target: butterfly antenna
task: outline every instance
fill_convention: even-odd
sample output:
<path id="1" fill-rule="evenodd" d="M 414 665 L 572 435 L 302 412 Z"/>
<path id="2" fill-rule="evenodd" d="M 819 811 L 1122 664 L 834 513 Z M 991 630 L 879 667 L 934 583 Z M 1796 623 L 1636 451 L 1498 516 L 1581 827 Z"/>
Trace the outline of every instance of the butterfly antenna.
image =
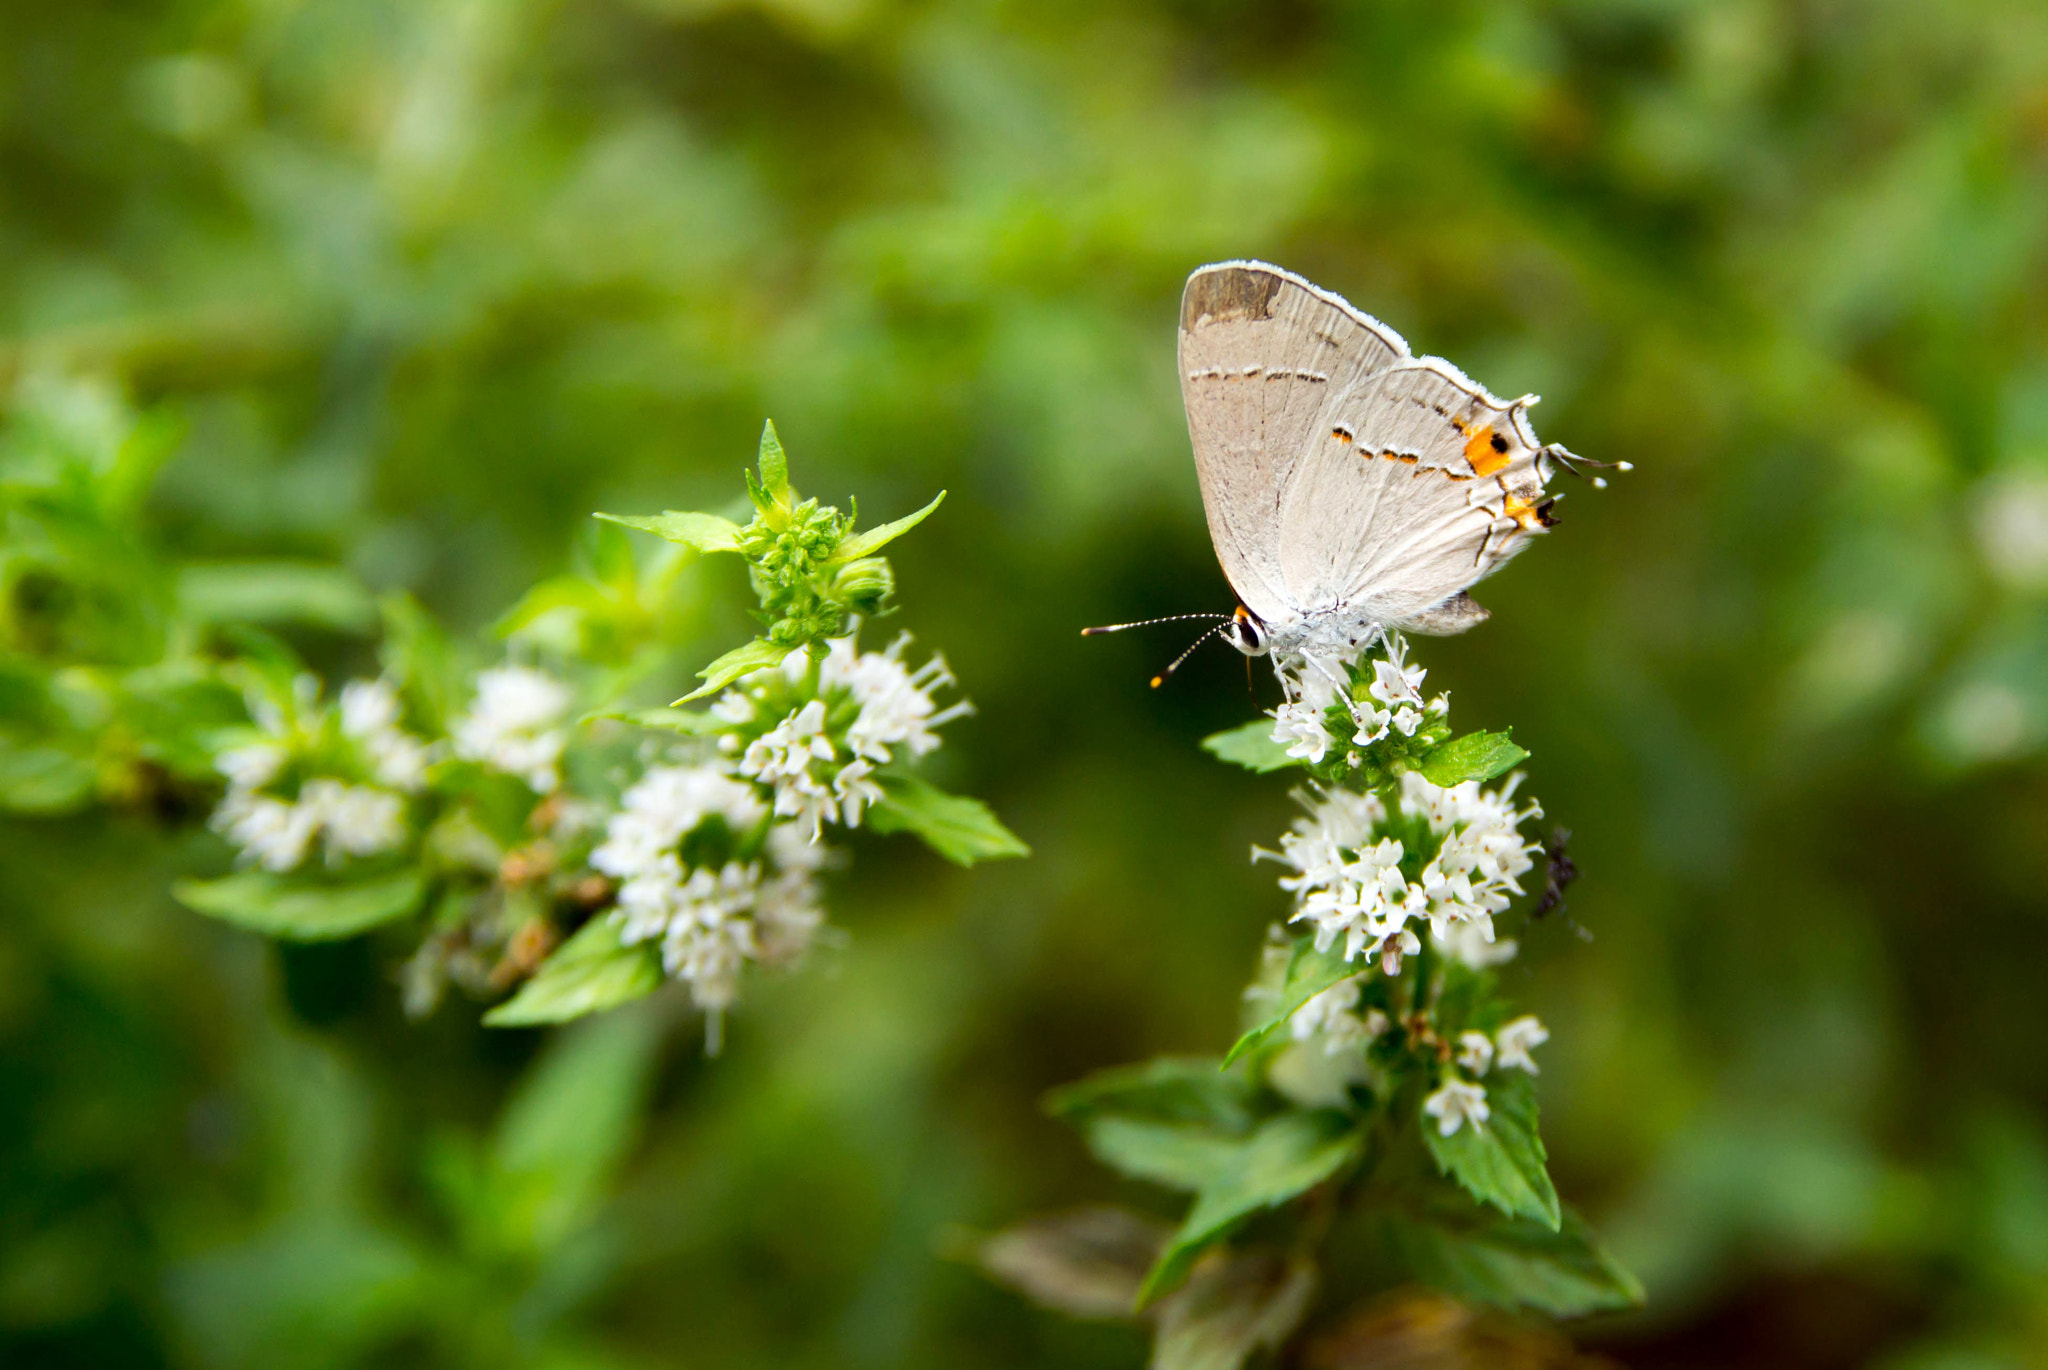
<path id="1" fill-rule="evenodd" d="M 1604 462 L 1578 456 L 1558 444 L 1552 444 L 1542 448 L 1542 453 L 1556 462 L 1573 475 L 1590 481 L 1595 488 L 1606 488 L 1608 483 L 1603 477 L 1586 475 L 1585 468 L 1609 469 L 1624 472 L 1633 470 L 1632 462 Z"/>
<path id="2" fill-rule="evenodd" d="M 1083 628 L 1080 633 L 1085 636 L 1106 634 L 1134 628 L 1169 622 L 1193 620 L 1230 620 L 1231 616 L 1212 613 L 1196 613 L 1170 616 L 1119 624 Z"/>
<path id="3" fill-rule="evenodd" d="M 1223 630 L 1224 625 L 1233 620 L 1225 616 L 1224 622 L 1206 631 L 1159 674 L 1152 678 L 1150 683 L 1153 688 L 1159 688 L 1203 643 Z"/>

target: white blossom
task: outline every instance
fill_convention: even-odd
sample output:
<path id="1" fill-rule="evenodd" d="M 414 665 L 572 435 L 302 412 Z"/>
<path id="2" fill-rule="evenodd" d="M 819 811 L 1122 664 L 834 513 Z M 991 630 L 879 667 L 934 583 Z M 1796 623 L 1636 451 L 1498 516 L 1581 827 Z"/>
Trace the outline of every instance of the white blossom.
<path id="1" fill-rule="evenodd" d="M 1467 1031 L 1460 1034 L 1457 1040 L 1459 1049 L 1455 1059 L 1461 1068 L 1476 1076 L 1484 1076 L 1492 1065 L 1495 1053 L 1495 1043 L 1483 1032 Z"/>
<path id="2" fill-rule="evenodd" d="M 352 681 L 344 685 L 338 699 L 342 732 L 359 743 L 377 779 L 386 786 L 406 792 L 416 792 L 425 785 L 427 768 L 432 755 L 427 745 L 404 731 L 400 725 L 402 710 L 397 690 L 387 679 Z"/>
<path id="3" fill-rule="evenodd" d="M 560 786 L 559 761 L 567 739 L 560 727 L 574 700 L 568 687 L 541 670 L 512 664 L 484 671 L 478 676 L 476 698 L 469 713 L 455 721 L 452 734 L 456 755 L 522 778 L 536 792 L 547 794 Z"/>
<path id="4" fill-rule="evenodd" d="M 1446 1082 L 1424 1100 L 1424 1113 L 1437 1119 L 1439 1134 L 1445 1138 L 1454 1135 L 1468 1118 L 1476 1128 L 1483 1126 L 1490 1116 L 1484 1087 L 1453 1079 Z"/>
<path id="5" fill-rule="evenodd" d="M 308 780 L 301 788 L 297 807 L 313 815 L 320 829 L 330 865 L 347 856 L 371 856 L 397 849 L 405 842 L 404 802 L 396 793 L 368 786 L 348 785 L 325 777 Z"/>
<path id="6" fill-rule="evenodd" d="M 1292 921 L 1307 921 L 1314 927 L 1317 950 L 1326 952 L 1342 937 L 1345 960 L 1379 957 L 1387 974 L 1397 974 L 1403 956 L 1420 951 L 1420 940 L 1405 926 L 1411 911 L 1410 887 L 1398 869 L 1404 853 L 1400 840 L 1389 837 L 1372 840 L 1386 813 L 1376 797 L 1339 789 L 1325 792 L 1310 805 L 1310 816 L 1281 838 L 1281 853 L 1261 853 L 1292 867 L 1297 873 L 1279 881 L 1300 899 Z"/>
<path id="7" fill-rule="evenodd" d="M 1503 1025 L 1496 1033 L 1497 1062 L 1503 1069 L 1512 1068 L 1520 1069 L 1532 1074 L 1538 1073 L 1538 1068 L 1529 1054 L 1532 1049 L 1548 1040 L 1549 1033 L 1535 1016 L 1525 1015 Z"/>
<path id="8" fill-rule="evenodd" d="M 1401 805 L 1406 814 L 1426 817 L 1433 831 L 1442 835 L 1441 849 L 1421 873 L 1420 888 L 1427 902 L 1426 913 L 1434 932 L 1442 936 L 1453 923 L 1469 922 L 1477 926 L 1487 943 L 1493 941 L 1492 916 L 1509 907 L 1509 895 L 1523 892 L 1518 880 L 1533 867 L 1532 855 L 1541 845 L 1522 839 L 1517 825 L 1542 813 L 1534 804 L 1518 811 L 1510 801 L 1522 777 L 1514 775 L 1498 792 L 1483 790 L 1475 780 L 1445 790 L 1413 772 L 1403 775 Z"/>
<path id="9" fill-rule="evenodd" d="M 228 780 L 232 788 L 243 790 L 257 790 L 267 785 L 280 774 L 289 758 L 289 752 L 285 747 L 273 742 L 259 742 L 228 749 L 215 758 L 215 766 Z"/>
<path id="10" fill-rule="evenodd" d="M 1288 701 L 1271 712 L 1275 721 L 1271 736 L 1273 742 L 1285 745 L 1289 756 L 1316 764 L 1321 762 L 1332 741 L 1324 722 L 1324 710 L 1304 701 Z"/>
<path id="11" fill-rule="evenodd" d="M 1482 923 L 1472 921 L 1451 922 L 1440 936 L 1432 932 L 1432 942 L 1448 956 L 1474 969 L 1485 969 L 1512 961 L 1518 953 L 1518 942 L 1511 938 L 1493 940 L 1491 922 Z"/>
<path id="12" fill-rule="evenodd" d="M 653 767 L 623 795 L 621 810 L 607 821 L 604 840 L 590 856 L 596 870 L 627 882 L 651 868 L 660 857 L 711 816 L 719 816 L 735 834 L 749 830 L 768 812 L 752 787 L 733 778 L 715 765 Z"/>
<path id="13" fill-rule="evenodd" d="M 241 849 L 241 860 L 277 874 L 295 869 L 303 862 L 320 825 L 316 813 L 278 798 L 231 789 L 214 813 L 210 824 Z"/>

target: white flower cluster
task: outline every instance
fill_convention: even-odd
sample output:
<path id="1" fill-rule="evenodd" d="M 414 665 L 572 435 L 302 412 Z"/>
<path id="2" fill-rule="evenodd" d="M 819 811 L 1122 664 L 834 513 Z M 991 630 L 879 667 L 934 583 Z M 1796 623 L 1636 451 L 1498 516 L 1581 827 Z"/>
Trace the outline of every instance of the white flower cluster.
<path id="1" fill-rule="evenodd" d="M 339 733 L 355 751 L 360 769 L 375 778 L 376 784 L 351 783 L 326 774 L 304 777 L 291 798 L 270 789 L 296 760 L 318 749 L 329 717 L 319 704 L 317 681 L 309 675 L 296 678 L 289 710 L 262 696 L 251 699 L 251 713 L 263 737 L 222 752 L 215 764 L 230 784 L 210 823 L 239 847 L 242 862 L 276 873 L 292 871 L 304 863 L 317 841 L 328 864 L 397 850 L 407 839 L 404 796 L 424 786 L 431 750 L 400 727 L 401 708 L 396 689 L 386 680 L 349 682 L 340 692 Z"/>
<path id="2" fill-rule="evenodd" d="M 591 855 L 592 867 L 621 881 L 613 917 L 626 944 L 658 941 L 667 973 L 687 983 L 695 1003 L 711 1017 L 714 1035 L 719 1015 L 737 998 L 740 973 L 747 963 L 786 964 L 803 956 L 824 918 L 818 905 L 815 875 L 831 854 L 790 823 L 775 823 L 767 831 L 761 860 L 692 867 L 685 864 L 680 847 L 710 819 L 721 819 L 735 844 L 753 834 L 770 812 L 753 786 L 733 777 L 721 764 L 654 766 L 624 794 L 621 810 L 609 819 L 604 840 Z"/>
<path id="3" fill-rule="evenodd" d="M 1341 686 L 1345 673 L 1344 663 L 1318 658 L 1304 659 L 1301 671 L 1280 675 L 1289 698 L 1270 714 L 1276 720 L 1271 740 L 1286 747 L 1289 756 L 1319 765 L 1334 742 L 1326 724 L 1329 709 L 1342 698 L 1353 725 L 1352 745 L 1363 746 L 1379 741 L 1393 730 L 1411 738 L 1430 713 L 1445 713 L 1449 703 L 1442 694 L 1426 702 L 1420 691 L 1426 669 L 1406 661 L 1404 640 L 1396 633 L 1384 639 L 1384 655 L 1372 661 L 1373 675 L 1361 698 Z"/>
<path id="4" fill-rule="evenodd" d="M 1492 1037 L 1477 1031 L 1462 1032 L 1457 1041 L 1456 1064 L 1474 1077 L 1484 1077 L 1493 1067 L 1519 1069 L 1535 1075 L 1539 1070 L 1529 1053 L 1550 1036 L 1538 1019 L 1527 1014 L 1502 1025 Z M 1437 1120 L 1440 1136 L 1453 1136 L 1467 1120 L 1481 1128 L 1491 1116 L 1484 1086 L 1452 1076 L 1424 1100 L 1424 1114 Z"/>
<path id="5" fill-rule="evenodd" d="M 518 777 L 539 794 L 547 795 L 561 786 L 559 762 L 568 738 L 561 725 L 574 702 L 570 688 L 543 671 L 528 666 L 506 665 L 479 673 L 475 701 L 467 714 L 456 720 L 451 731 L 456 755 Z"/>
<path id="6" fill-rule="evenodd" d="M 1492 916 L 1508 907 L 1508 893 L 1522 893 L 1518 878 L 1531 869 L 1537 845 L 1523 840 L 1518 825 L 1541 812 L 1534 804 L 1519 810 L 1511 804 L 1519 776 L 1497 791 L 1483 790 L 1476 781 L 1445 789 L 1412 772 L 1402 777 L 1401 810 L 1406 819 L 1424 819 L 1441 845 L 1414 882 L 1400 870 L 1407 849 L 1399 838 L 1384 833 L 1388 816 L 1378 796 L 1334 788 L 1309 803 L 1310 815 L 1282 837 L 1280 853 L 1258 852 L 1294 869 L 1279 882 L 1299 899 L 1293 920 L 1312 924 L 1318 949 L 1326 952 L 1342 937 L 1345 960 L 1378 958 L 1386 975 L 1398 975 L 1403 957 L 1420 951 L 1420 940 L 1411 924 L 1426 920 L 1441 947 L 1471 964 L 1489 964 L 1512 956 L 1511 944 L 1495 945 Z"/>
<path id="7" fill-rule="evenodd" d="M 913 759 L 941 745 L 936 727 L 973 710 L 965 700 L 939 710 L 932 693 L 956 682 L 938 654 L 913 673 L 900 659 L 910 640 L 905 634 L 883 653 L 859 653 L 851 637 L 832 640 L 819 667 L 817 698 L 810 699 L 742 747 L 735 735 L 722 741 L 738 753 L 737 772 L 772 788 L 774 812 L 808 827 L 815 841 L 827 822 L 858 827 L 866 808 L 884 796 L 873 772 L 900 752 Z M 755 721 L 775 675 L 794 687 L 806 677 L 811 661 L 805 653 L 792 653 L 780 667 L 749 676 L 714 705 L 716 716 L 737 726 Z M 828 725 L 842 701 L 850 701 L 855 711 L 850 721 Z"/>

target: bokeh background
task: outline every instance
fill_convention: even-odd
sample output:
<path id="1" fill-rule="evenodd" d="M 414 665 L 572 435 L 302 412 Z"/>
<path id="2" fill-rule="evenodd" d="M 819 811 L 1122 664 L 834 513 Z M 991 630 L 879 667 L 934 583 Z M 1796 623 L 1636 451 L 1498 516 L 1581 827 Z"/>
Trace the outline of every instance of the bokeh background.
<path id="1" fill-rule="evenodd" d="M 166 880 L 219 855 L 134 817 L 5 823 L 0 848 L 0 1360 L 11 1366 L 1121 1366 L 1140 1362 L 1140 1334 L 1042 1315 L 945 1256 L 950 1234 L 1095 1197 L 1162 1204 L 1100 1171 L 1034 1101 L 1044 1087 L 1156 1052 L 1220 1050 L 1281 892 L 1245 858 L 1290 819 L 1285 783 L 1220 767 L 1195 742 L 1253 709 L 1236 654 L 1210 649 L 1162 692 L 1145 679 L 1187 640 L 1177 628 L 1082 642 L 1080 624 L 1232 606 L 1206 542 L 1171 360 L 1179 285 L 1199 262 L 1260 255 L 1338 290 L 1503 393 L 1542 392 L 1542 435 L 1639 469 L 1604 493 L 1571 484 L 1562 526 L 1481 593 L 1494 621 L 1422 655 L 1466 726 L 1511 726 L 1585 876 L 1513 972 L 1519 998 L 1545 1019 L 1544 1120 L 1560 1183 L 1650 1287 L 1649 1308 L 1575 1333 L 1633 1367 L 2048 1365 L 2048 10 L 2031 0 L 1468 0 L 910 4 L 879 0 L 76 0 L 0 6 L 0 380 L 52 363 L 114 379 L 185 432 L 150 517 L 179 553 L 325 558 L 478 629 L 568 558 L 589 512 L 726 504 L 765 415 L 777 419 L 801 486 L 891 516 L 949 488 L 943 512 L 895 549 L 906 626 L 949 655 L 981 714 L 949 730 L 947 786 L 987 796 L 1037 856 L 959 873 L 906 844 L 868 843 L 833 896 L 846 947 L 752 996 L 711 1064 L 680 1013 L 622 1013 L 578 1033 L 485 1032 L 464 1004 L 406 1024 L 379 944 L 285 951 L 172 906 Z M 707 574 L 705 659 L 731 642 L 740 582 Z M 368 657 L 341 634 L 304 645 L 337 668 Z"/>

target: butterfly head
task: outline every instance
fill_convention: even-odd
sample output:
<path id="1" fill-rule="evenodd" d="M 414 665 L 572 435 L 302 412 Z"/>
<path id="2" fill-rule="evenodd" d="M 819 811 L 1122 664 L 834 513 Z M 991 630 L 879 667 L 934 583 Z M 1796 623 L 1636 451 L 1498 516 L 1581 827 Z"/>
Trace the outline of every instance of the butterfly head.
<path id="1" fill-rule="evenodd" d="M 1270 645 L 1268 637 L 1262 624 L 1248 609 L 1240 605 L 1229 623 L 1224 627 L 1223 634 L 1233 647 L 1248 657 L 1267 654 Z"/>

